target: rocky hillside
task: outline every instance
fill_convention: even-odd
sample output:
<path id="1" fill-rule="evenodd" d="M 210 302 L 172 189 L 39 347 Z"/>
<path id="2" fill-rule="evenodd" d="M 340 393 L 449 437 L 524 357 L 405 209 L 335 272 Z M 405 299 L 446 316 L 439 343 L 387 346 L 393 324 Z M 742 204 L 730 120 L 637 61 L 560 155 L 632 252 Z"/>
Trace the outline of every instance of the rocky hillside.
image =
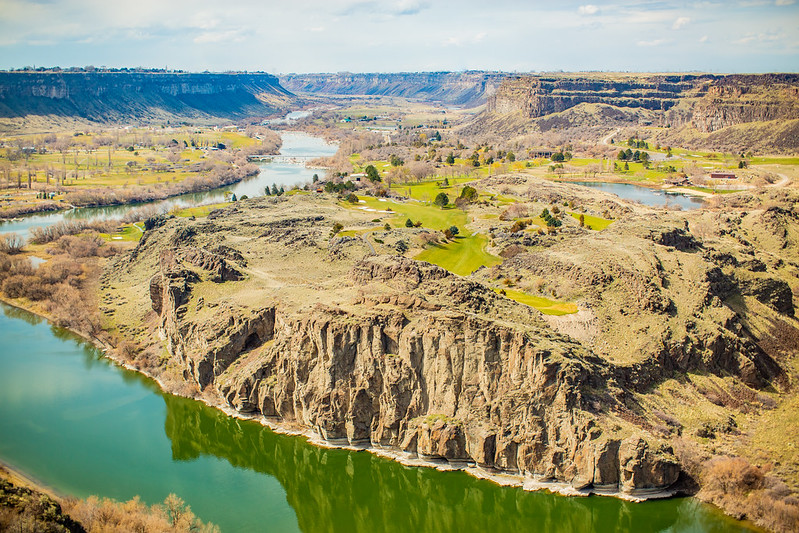
<path id="1" fill-rule="evenodd" d="M 298 94 L 348 96 L 393 96 L 467 107 L 473 107 L 483 104 L 495 91 L 506 74 L 494 72 L 469 71 L 465 72 L 382 73 L 348 73 L 290 74 L 281 76 L 280 82 L 288 89 Z"/>
<path id="2" fill-rule="evenodd" d="M 734 452 L 741 430 L 777 404 L 764 391 L 788 390 L 792 347 L 773 341 L 774 327 L 796 332 L 792 289 L 796 287 L 797 212 L 777 197 L 773 209 L 667 215 L 633 209 L 610 229 L 598 234 L 568 222 L 559 236 L 535 241 L 492 227 L 494 245 L 517 249 L 502 265 L 462 278 L 429 264 L 386 253 L 373 255 L 362 238 L 330 238 L 329 229 L 336 221 L 352 229 L 372 227 L 372 214 L 340 207 L 327 200 L 297 196 L 290 199 L 252 199 L 213 213 L 205 220 L 155 218 L 138 247 L 104 274 L 102 311 L 123 336 L 151 343 L 150 350 L 129 349 L 128 359 L 143 367 L 155 364 L 234 409 L 313 432 L 330 443 L 380 447 L 423 459 L 567 483 L 576 489 L 641 496 L 676 487 L 690 477 L 674 444 L 681 434 L 690 441 L 713 434 L 712 448 Z M 531 292 L 536 279 L 547 280 L 538 286 L 582 303 L 579 315 L 545 319 L 538 311 L 501 296 L 489 288 L 495 279 L 506 279 Z M 560 201 L 540 183 L 517 193 L 533 210 Z M 397 229 L 387 232 L 411 236 L 415 229 Z"/>
<path id="3" fill-rule="evenodd" d="M 622 126 L 660 126 L 672 129 L 672 137 L 691 132 L 700 138 L 712 134 L 718 139 L 724 137 L 717 132 L 744 125 L 769 125 L 769 129 L 781 131 L 766 136 L 762 143 L 780 149 L 799 149 L 799 137 L 783 134 L 787 123 L 795 130 L 799 115 L 799 74 L 731 75 L 676 75 L 598 74 L 568 74 L 516 76 L 505 79 L 494 95 L 489 98 L 486 113 L 477 119 L 472 130 L 485 132 L 498 130 L 513 134 L 531 130 L 545 131 L 554 128 L 576 128 L 603 125 L 607 128 Z"/>
<path id="4" fill-rule="evenodd" d="M 293 94 L 281 87 L 276 77 L 266 74 L 229 73 L 223 74 L 199 73 L 126 72 L 0 72 L 0 119 L 23 119 L 30 120 L 41 117 L 77 119 L 100 123 L 162 123 L 168 121 L 206 121 L 216 119 L 236 119 L 267 116 L 288 108 L 294 100 Z"/>

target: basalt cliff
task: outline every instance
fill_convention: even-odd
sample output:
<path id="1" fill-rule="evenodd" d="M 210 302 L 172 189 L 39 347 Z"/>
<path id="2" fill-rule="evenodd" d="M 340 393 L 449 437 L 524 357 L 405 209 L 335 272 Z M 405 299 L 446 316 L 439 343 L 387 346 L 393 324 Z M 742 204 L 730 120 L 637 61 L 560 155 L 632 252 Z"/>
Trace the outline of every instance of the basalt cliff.
<path id="1" fill-rule="evenodd" d="M 496 130 L 512 133 L 536 130 L 547 131 L 551 129 L 605 127 L 658 127 L 672 130 L 661 132 L 664 141 L 673 140 L 713 143 L 741 144 L 743 149 L 762 146 L 780 150 L 794 150 L 798 148 L 799 114 L 799 74 L 734 75 L 684 74 L 585 74 L 547 74 L 506 77 L 488 101 L 486 113 L 477 119 L 469 130 L 474 132 Z M 746 135 L 747 127 L 758 129 L 758 135 Z"/>
<path id="2" fill-rule="evenodd" d="M 324 199 L 297 196 L 287 200 L 263 198 L 243 201 L 196 221 L 164 216 L 153 219 L 137 248 L 109 268 L 102 279 L 103 314 L 121 336 L 139 341 L 124 352 L 129 363 L 161 372 L 240 412 L 311 432 L 330 443 L 387 449 L 408 457 L 568 484 L 576 490 L 618 493 L 640 497 L 691 485 L 676 442 L 702 434 L 716 446 L 732 448 L 754 415 L 775 406 L 766 393 L 790 388 L 790 340 L 773 341 L 775 327 L 795 335 L 796 245 L 799 214 L 784 199 L 767 211 L 738 206 L 708 214 L 654 216 L 644 208 L 626 209 L 628 214 L 600 235 L 568 222 L 560 235 L 526 247 L 523 237 L 493 227 L 494 246 L 516 247 L 516 253 L 500 265 L 463 278 L 378 245 L 375 254 L 364 238 L 329 235 L 334 222 L 353 229 L 373 227 L 372 214 L 343 207 Z M 547 317 L 490 289 L 496 279 L 530 280 L 548 278 L 551 289 L 581 302 L 578 316 Z M 565 191 L 540 183 L 520 195 L 528 202 L 547 205 Z M 413 239 L 414 228 L 373 233 L 382 243 L 396 237 Z M 752 250 L 752 241 L 770 245 L 768 255 Z"/>
<path id="3" fill-rule="evenodd" d="M 0 118 L 3 123 L 12 123 L 16 120 L 59 119 L 81 120 L 96 123 L 159 123 L 189 121 L 194 122 L 262 117 L 286 110 L 295 104 L 296 98 L 279 84 L 277 77 L 262 73 L 189 73 L 167 72 L 118 72 L 21 71 L 17 72 L 0 72 Z"/>
<path id="4" fill-rule="evenodd" d="M 399 97 L 466 107 L 472 107 L 484 104 L 494 93 L 502 80 L 508 74 L 497 72 L 466 71 L 462 72 L 372 73 L 345 73 L 289 74 L 281 76 L 280 81 L 288 89 L 298 94 L 325 96 L 378 96 Z"/>

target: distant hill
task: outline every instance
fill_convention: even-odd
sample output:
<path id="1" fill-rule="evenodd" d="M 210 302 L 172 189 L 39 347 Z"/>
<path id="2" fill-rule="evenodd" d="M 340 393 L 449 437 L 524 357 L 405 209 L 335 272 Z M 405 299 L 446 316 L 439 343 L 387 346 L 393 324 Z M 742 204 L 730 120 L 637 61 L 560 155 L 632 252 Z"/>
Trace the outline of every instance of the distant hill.
<path id="1" fill-rule="evenodd" d="M 283 86 L 295 93 L 320 96 L 392 96 L 469 107 L 473 107 L 483 104 L 496 90 L 500 83 L 508 74 L 497 72 L 468 71 L 464 72 L 379 73 L 337 73 L 291 74 L 281 76 L 280 81 Z"/>
<path id="2" fill-rule="evenodd" d="M 267 116 L 288 109 L 297 100 L 291 93 L 282 87 L 276 77 L 268 74 L 228 73 L 118 72 L 19 72 L 0 72 L 0 119 L 5 123 L 13 123 L 23 118 L 27 120 L 43 120 L 74 119 L 98 123 L 161 123 L 171 120 L 205 121 Z"/>
<path id="3" fill-rule="evenodd" d="M 799 149 L 799 74 L 728 75 L 688 74 L 565 73 L 561 74 L 542 74 L 507 77 L 489 98 L 485 111 L 463 130 L 473 134 L 512 136 L 556 130 L 607 132 L 607 128 L 659 126 L 667 129 L 658 133 L 659 139 L 666 143 L 707 147 L 717 150 L 763 150 L 794 151 Z"/>

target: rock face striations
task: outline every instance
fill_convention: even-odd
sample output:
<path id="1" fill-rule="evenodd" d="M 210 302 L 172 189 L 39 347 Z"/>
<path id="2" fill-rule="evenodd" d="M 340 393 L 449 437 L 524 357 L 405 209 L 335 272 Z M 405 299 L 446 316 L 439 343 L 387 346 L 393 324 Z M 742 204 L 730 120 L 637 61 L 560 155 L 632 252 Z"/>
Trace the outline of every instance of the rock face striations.
<path id="1" fill-rule="evenodd" d="M 277 78 L 268 74 L 165 73 L 159 72 L 0 72 L 0 118 L 35 116 L 69 117 L 103 123 L 114 122 L 148 122 L 172 120 L 231 119 L 266 116 L 288 108 L 294 100 L 294 96 L 280 85 Z"/>
<path id="2" fill-rule="evenodd" d="M 702 134 L 712 134 L 726 128 L 755 123 L 776 123 L 783 127 L 787 121 L 795 131 L 799 117 L 799 74 L 729 75 L 679 75 L 599 74 L 581 74 L 530 75 L 507 77 L 488 101 L 486 116 L 478 118 L 475 128 L 482 122 L 495 128 L 499 122 L 496 118 L 517 115 L 529 123 L 533 121 L 542 131 L 555 127 L 649 125 L 677 128 L 685 127 Z M 796 140 L 776 138 L 777 148 L 799 148 Z"/>
<path id="3" fill-rule="evenodd" d="M 455 276 L 434 265 L 392 255 L 372 255 L 362 239 L 330 238 L 328 228 L 338 221 L 349 227 L 368 226 L 371 215 L 298 196 L 289 200 L 257 199 L 238 203 L 198 221 L 164 217 L 154 222 L 131 256 L 118 261 L 103 279 L 106 301 L 131 298 L 122 308 L 106 307 L 107 317 L 136 316 L 156 329 L 169 354 L 166 366 L 235 410 L 312 431 L 332 444 L 362 445 L 400 451 L 419 458 L 567 483 L 574 488 L 642 495 L 674 486 L 681 474 L 680 464 L 664 436 L 682 424 L 659 430 L 648 421 L 646 403 L 639 397 L 678 373 L 692 371 L 736 376 L 755 389 L 780 381 L 783 370 L 742 328 L 739 317 L 720 302 L 745 292 L 784 317 L 794 313 L 790 288 L 771 274 L 734 267 L 748 256 L 705 249 L 679 220 L 664 224 L 639 217 L 599 240 L 587 235 L 577 248 L 584 251 L 569 257 L 565 245 L 540 254 L 519 254 L 495 270 L 486 269 L 472 279 Z M 553 276 L 555 271 L 589 302 L 600 322 L 596 339 L 581 341 L 561 333 L 535 310 L 497 294 L 485 285 L 494 276 L 528 275 Z M 796 212 L 775 212 L 762 218 L 787 228 L 786 239 L 795 239 Z M 674 266 L 682 274 L 666 275 Z"/>
<path id="4" fill-rule="evenodd" d="M 299 94 L 349 96 L 392 96 L 471 107 L 483 104 L 495 92 L 506 73 L 469 71 L 465 72 L 382 73 L 366 73 L 290 74 L 281 76 L 281 83 L 290 90 Z"/>

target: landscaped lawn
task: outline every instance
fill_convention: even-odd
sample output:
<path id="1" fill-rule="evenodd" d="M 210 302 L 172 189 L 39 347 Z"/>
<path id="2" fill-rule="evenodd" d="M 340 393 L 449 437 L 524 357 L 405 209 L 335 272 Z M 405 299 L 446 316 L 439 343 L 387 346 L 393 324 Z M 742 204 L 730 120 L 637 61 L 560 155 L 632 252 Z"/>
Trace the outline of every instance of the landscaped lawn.
<path id="1" fill-rule="evenodd" d="M 606 228 L 613 223 L 613 220 L 609 220 L 602 218 L 586 214 L 584 214 L 584 222 L 586 226 L 590 229 L 599 231 Z M 579 221 L 581 213 L 577 213 L 569 212 L 571 216 Z"/>
<path id="2" fill-rule="evenodd" d="M 495 289 L 496 292 L 500 293 L 500 290 L 504 290 L 505 296 L 515 301 L 532 307 L 540 311 L 544 314 L 557 316 L 576 313 L 578 309 L 576 304 L 567 302 L 560 302 L 548 299 L 544 297 L 531 295 L 520 291 L 506 289 Z"/>
<path id="3" fill-rule="evenodd" d="M 368 197 L 363 197 L 358 205 L 340 204 L 349 207 L 362 207 L 382 211 L 389 209 L 394 216 L 388 220 L 391 226 L 401 228 L 409 217 L 413 222 L 421 221 L 423 228 L 436 231 L 441 231 L 452 226 L 458 227 L 460 233 L 453 241 L 443 244 L 433 245 L 416 256 L 416 259 L 430 262 L 459 275 L 468 275 L 481 266 L 490 266 L 500 263 L 502 259 L 485 252 L 486 239 L 485 235 L 472 235 L 465 226 L 468 220 L 466 213 L 459 209 L 452 207 L 442 209 L 436 206 L 413 201 L 399 202 Z"/>
<path id="4" fill-rule="evenodd" d="M 465 276 L 470 274 L 482 266 L 490 266 L 501 263 L 501 259 L 485 251 L 486 237 L 482 235 L 470 235 L 466 236 L 458 236 L 452 241 L 445 244 L 432 245 L 413 258 L 415 259 L 430 262 L 458 275 Z"/>

